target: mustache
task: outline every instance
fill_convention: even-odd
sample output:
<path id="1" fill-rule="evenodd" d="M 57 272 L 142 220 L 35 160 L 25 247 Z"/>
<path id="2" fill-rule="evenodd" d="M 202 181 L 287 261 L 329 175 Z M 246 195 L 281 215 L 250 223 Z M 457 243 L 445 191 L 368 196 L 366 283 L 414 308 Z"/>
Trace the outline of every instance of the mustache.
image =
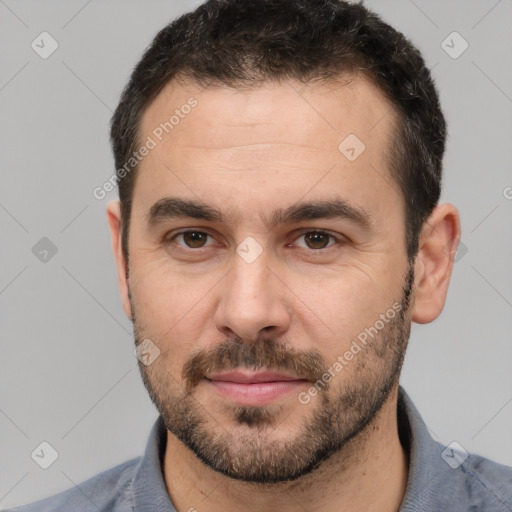
<path id="1" fill-rule="evenodd" d="M 321 378 L 327 369 L 319 352 L 315 351 L 305 352 L 300 352 L 288 347 L 283 343 L 271 338 L 260 339 L 254 342 L 247 343 L 235 338 L 229 338 L 223 343 L 211 348 L 199 350 L 184 364 L 182 376 L 188 392 L 192 391 L 204 377 L 214 372 L 244 368 L 255 370 L 262 369 L 278 371 L 283 370 L 299 379 L 304 379 L 314 383 Z"/>

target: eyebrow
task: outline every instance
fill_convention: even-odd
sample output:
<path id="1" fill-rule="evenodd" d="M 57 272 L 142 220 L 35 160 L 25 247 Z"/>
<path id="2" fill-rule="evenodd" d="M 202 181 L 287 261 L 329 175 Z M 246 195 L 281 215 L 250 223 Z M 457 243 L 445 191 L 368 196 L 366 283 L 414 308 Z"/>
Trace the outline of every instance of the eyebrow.
<path id="1" fill-rule="evenodd" d="M 329 200 L 316 200 L 294 204 L 287 208 L 274 211 L 270 218 L 264 219 L 265 224 L 270 230 L 279 224 L 297 223 L 304 220 L 325 219 L 345 219 L 366 230 L 370 230 L 374 224 L 374 220 L 364 208 L 352 204 L 348 201 L 340 198 Z M 226 218 L 221 211 L 214 207 L 200 201 L 171 197 L 166 197 L 159 200 L 151 207 L 146 216 L 146 220 L 150 226 L 155 226 L 163 221 L 182 218 L 192 218 L 212 222 L 224 223 Z"/>

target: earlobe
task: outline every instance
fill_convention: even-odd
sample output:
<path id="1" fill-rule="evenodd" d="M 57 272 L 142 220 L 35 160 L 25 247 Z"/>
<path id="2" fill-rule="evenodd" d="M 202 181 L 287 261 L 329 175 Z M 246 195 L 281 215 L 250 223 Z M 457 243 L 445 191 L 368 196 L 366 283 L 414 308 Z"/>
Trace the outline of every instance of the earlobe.
<path id="1" fill-rule="evenodd" d="M 111 235 L 111 244 L 117 270 L 118 282 L 123 308 L 128 318 L 132 321 L 132 315 L 131 306 L 129 298 L 129 286 L 124 255 L 122 248 L 122 234 L 121 223 L 120 202 L 116 200 L 108 202 L 107 209 L 107 218 Z"/>
<path id="2" fill-rule="evenodd" d="M 412 321 L 423 324 L 431 322 L 437 318 L 443 310 L 453 267 L 455 255 L 460 238 L 460 220 L 458 210 L 452 205 L 447 203 L 437 206 L 424 224 L 419 241 L 419 248 L 415 264 L 415 298 L 412 316 Z"/>

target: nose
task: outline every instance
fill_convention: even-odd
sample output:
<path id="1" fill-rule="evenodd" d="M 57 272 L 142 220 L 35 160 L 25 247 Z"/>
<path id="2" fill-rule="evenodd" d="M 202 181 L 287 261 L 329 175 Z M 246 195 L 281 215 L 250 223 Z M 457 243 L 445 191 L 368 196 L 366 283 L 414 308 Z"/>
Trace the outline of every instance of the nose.
<path id="1" fill-rule="evenodd" d="M 270 336 L 277 337 L 283 335 L 290 327 L 290 313 L 286 298 L 287 288 L 282 279 L 269 267 L 269 263 L 264 253 L 254 261 L 249 263 L 237 254 L 234 255 L 234 260 L 232 269 L 221 282 L 218 289 L 220 294 L 218 305 L 215 315 L 215 324 L 218 330 L 230 337 L 236 337 L 248 341 L 254 341 L 264 333 Z"/>

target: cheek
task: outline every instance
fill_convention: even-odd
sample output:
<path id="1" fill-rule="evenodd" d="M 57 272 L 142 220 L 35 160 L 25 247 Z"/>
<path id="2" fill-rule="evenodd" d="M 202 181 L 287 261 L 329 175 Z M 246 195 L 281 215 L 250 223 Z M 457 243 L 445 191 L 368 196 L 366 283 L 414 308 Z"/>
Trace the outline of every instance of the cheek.
<path id="1" fill-rule="evenodd" d="M 332 361 L 349 349 L 352 341 L 368 328 L 372 327 L 393 305 L 396 301 L 400 302 L 400 296 L 392 292 L 398 287 L 390 275 L 371 273 L 369 267 L 364 268 L 352 266 L 338 269 L 336 273 L 322 279 L 299 280 L 291 287 L 301 300 L 300 307 L 302 312 L 298 328 L 305 330 L 313 343 L 321 338 L 322 346 L 321 350 L 326 361 Z"/>
<path id="2" fill-rule="evenodd" d="M 133 267 L 138 269 L 133 272 L 130 282 L 130 286 L 136 312 L 137 321 L 142 325 L 147 332 L 163 343 L 179 338 L 184 342 L 194 334 L 203 324 L 206 318 L 208 306 L 208 295 L 216 281 L 207 275 L 186 276 L 182 271 L 171 270 L 162 262 L 153 262 L 136 266 L 135 261 Z M 184 333 L 189 335 L 184 339 Z"/>
<path id="3" fill-rule="evenodd" d="M 335 275 L 331 275 L 320 281 L 316 280 L 309 282 L 298 282 L 296 290 L 303 289 L 299 295 L 312 310 L 334 330 L 344 329 L 352 324 L 357 326 L 364 318 L 371 318 L 380 313 L 380 309 L 389 307 L 387 302 L 392 302 L 389 284 L 385 281 L 380 282 L 378 278 L 354 267 L 346 266 L 338 270 Z"/>

